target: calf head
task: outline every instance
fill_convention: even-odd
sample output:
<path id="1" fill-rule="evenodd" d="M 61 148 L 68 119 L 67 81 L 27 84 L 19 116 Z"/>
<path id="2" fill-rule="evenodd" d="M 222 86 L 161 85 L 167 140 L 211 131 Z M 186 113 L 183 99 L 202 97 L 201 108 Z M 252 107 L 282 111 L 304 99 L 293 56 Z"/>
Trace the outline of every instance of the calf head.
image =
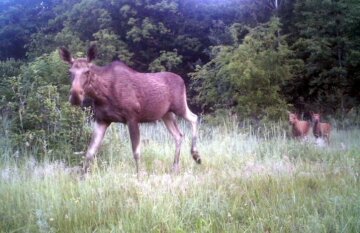
<path id="1" fill-rule="evenodd" d="M 292 113 L 289 112 L 289 120 L 290 124 L 293 124 L 297 122 L 298 120 L 298 118 L 296 114 Z"/>

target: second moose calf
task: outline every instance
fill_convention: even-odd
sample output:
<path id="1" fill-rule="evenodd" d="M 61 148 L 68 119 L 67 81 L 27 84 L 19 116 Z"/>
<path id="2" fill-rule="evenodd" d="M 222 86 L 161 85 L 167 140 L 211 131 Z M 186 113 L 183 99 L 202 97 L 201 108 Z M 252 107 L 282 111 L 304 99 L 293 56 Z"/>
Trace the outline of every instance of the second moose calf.
<path id="1" fill-rule="evenodd" d="M 330 133 L 332 128 L 330 124 L 328 123 L 324 123 L 320 122 L 320 114 L 318 113 L 312 113 L 312 119 L 314 123 L 313 128 L 313 133 L 316 139 L 317 138 L 324 138 L 328 145 L 330 142 Z"/>

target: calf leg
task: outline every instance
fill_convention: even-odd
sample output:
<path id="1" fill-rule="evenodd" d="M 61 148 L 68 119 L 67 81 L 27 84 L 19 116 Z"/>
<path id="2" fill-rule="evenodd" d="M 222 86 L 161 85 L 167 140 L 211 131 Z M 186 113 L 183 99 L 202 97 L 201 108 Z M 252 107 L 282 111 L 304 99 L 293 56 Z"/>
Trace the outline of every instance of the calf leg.
<path id="1" fill-rule="evenodd" d="M 135 160 L 136 166 L 136 171 L 139 178 L 139 169 L 140 151 L 140 136 L 139 123 L 135 121 L 129 121 L 128 123 L 128 127 L 131 141 L 132 145 L 133 156 Z"/>
<path id="2" fill-rule="evenodd" d="M 176 121 L 175 113 L 169 112 L 162 118 L 167 128 L 174 138 L 175 140 L 176 145 L 174 161 L 173 166 L 173 172 L 178 173 L 179 171 L 179 164 L 180 152 L 183 136 L 182 132 L 180 131 Z"/>
<path id="3" fill-rule="evenodd" d="M 325 136 L 326 141 L 329 146 L 330 143 L 330 136 L 331 135 L 327 134 Z"/>
<path id="4" fill-rule="evenodd" d="M 83 169 L 85 173 L 89 171 L 88 170 L 92 162 L 93 162 L 94 156 L 96 153 L 103 139 L 107 128 L 108 128 L 109 124 L 107 123 L 99 122 L 95 122 L 91 142 L 88 148 L 86 155 L 85 161 L 83 167 Z"/>

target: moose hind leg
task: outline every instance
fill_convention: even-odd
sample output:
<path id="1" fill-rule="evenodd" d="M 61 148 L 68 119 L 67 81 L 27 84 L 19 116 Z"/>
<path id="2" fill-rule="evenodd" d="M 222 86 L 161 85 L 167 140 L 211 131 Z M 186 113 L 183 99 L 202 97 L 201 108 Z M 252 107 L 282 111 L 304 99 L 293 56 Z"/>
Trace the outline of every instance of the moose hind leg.
<path id="1" fill-rule="evenodd" d="M 95 122 L 91 142 L 89 146 L 87 151 L 86 156 L 83 167 L 83 169 L 85 173 L 88 172 L 89 168 L 92 163 L 94 159 L 94 155 L 95 155 L 103 139 L 107 128 L 108 128 L 109 124 L 100 122 Z"/>
<path id="2" fill-rule="evenodd" d="M 184 118 L 190 122 L 192 126 L 192 141 L 191 150 L 191 154 L 196 163 L 201 164 L 201 158 L 198 151 L 196 146 L 197 142 L 197 126 L 198 116 L 190 111 L 190 110 L 187 106 L 186 110 L 186 114 L 185 112 Z"/>
<path id="3" fill-rule="evenodd" d="M 140 136 L 139 123 L 137 122 L 128 122 L 128 127 L 131 141 L 132 147 L 133 156 L 136 164 L 136 171 L 139 178 L 139 169 L 140 151 Z"/>
<path id="4" fill-rule="evenodd" d="M 180 169 L 179 168 L 180 153 L 183 136 L 182 132 L 180 131 L 176 121 L 176 117 L 174 113 L 170 112 L 169 112 L 162 118 L 166 127 L 172 135 L 175 140 L 176 147 L 175 152 L 175 154 L 173 166 L 173 172 L 178 173 Z"/>

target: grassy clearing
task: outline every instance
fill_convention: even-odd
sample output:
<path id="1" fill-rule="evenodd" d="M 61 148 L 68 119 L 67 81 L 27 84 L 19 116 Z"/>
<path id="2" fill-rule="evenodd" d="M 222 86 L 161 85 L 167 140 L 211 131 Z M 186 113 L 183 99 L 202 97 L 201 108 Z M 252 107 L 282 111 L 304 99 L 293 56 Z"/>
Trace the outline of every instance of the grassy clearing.
<path id="1" fill-rule="evenodd" d="M 286 138 L 286 134 L 276 126 L 265 128 L 259 133 L 248 127 L 240 128 L 231 122 L 218 127 L 202 125 L 199 147 L 204 164 L 197 166 L 190 156 L 189 137 L 184 140 L 181 159 L 181 173 L 173 176 L 170 171 L 174 150 L 174 142 L 161 123 L 142 126 L 142 163 L 143 171 L 139 181 L 136 177 L 127 131 L 123 126 L 114 125 L 107 134 L 104 144 L 92 173 L 84 178 L 78 175 L 74 167 L 67 166 L 65 161 L 47 161 L 39 163 L 30 157 L 19 155 L 19 159 L 10 159 L 9 150 L 3 150 L 2 162 L 0 166 L 0 232 L 360 232 L 360 187 L 359 182 L 360 160 L 360 130 L 342 131 L 334 131 L 330 147 L 323 148 L 316 146 L 314 141 L 300 143 Z M 190 135 L 188 128 L 183 123 L 181 127 Z"/>

